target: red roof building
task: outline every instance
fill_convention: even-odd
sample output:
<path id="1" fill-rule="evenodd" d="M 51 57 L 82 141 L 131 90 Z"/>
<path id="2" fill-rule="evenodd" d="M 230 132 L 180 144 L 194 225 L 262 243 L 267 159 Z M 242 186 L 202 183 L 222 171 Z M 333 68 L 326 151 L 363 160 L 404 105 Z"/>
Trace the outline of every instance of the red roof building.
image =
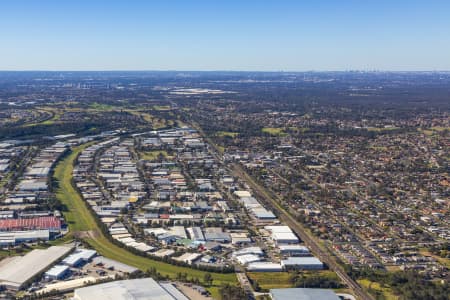
<path id="1" fill-rule="evenodd" d="M 18 219 L 10 219 L 0 220 L 0 231 L 23 230 L 48 229 L 51 230 L 61 230 L 61 222 L 59 218 L 52 216 L 47 217 L 24 218 Z"/>

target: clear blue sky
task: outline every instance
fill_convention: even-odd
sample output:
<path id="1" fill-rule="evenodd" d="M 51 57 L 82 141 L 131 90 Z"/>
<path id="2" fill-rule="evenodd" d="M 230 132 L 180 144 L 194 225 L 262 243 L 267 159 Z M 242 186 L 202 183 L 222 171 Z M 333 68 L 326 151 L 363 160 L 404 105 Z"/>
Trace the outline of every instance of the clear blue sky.
<path id="1" fill-rule="evenodd" d="M 128 1 L 40 0 L 0 0 L 0 70 L 288 70 L 450 70 L 450 0 L 423 0 L 312 0 L 276 1 L 270 0 L 176 1 L 166 0 Z"/>

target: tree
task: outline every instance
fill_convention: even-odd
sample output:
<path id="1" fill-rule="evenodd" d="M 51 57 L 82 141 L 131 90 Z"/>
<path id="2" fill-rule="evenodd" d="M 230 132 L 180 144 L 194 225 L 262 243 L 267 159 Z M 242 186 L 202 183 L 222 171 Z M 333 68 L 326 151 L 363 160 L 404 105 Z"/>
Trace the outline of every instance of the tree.
<path id="1" fill-rule="evenodd" d="M 247 299 L 247 296 L 245 292 L 241 287 L 227 284 L 221 287 L 219 291 L 220 295 L 220 299 L 233 300 L 238 300 Z"/>
<path id="2" fill-rule="evenodd" d="M 213 279 L 211 274 L 209 273 L 205 273 L 204 277 L 204 281 L 206 285 L 211 286 L 213 282 Z"/>

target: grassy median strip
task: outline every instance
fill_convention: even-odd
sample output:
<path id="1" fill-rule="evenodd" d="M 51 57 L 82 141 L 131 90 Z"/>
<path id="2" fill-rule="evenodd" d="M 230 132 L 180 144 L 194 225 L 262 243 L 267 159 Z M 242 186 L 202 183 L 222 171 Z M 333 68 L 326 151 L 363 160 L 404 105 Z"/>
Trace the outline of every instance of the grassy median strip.
<path id="1" fill-rule="evenodd" d="M 197 278 L 202 281 L 206 272 L 185 267 L 177 266 L 143 257 L 132 253 L 125 249 L 114 244 L 104 235 L 87 205 L 72 185 L 72 179 L 73 163 L 81 151 L 90 145 L 86 144 L 73 149 L 72 153 L 59 162 L 55 169 L 54 177 L 58 182 L 58 189 L 55 196 L 68 208 L 63 213 L 66 220 L 69 225 L 71 235 L 77 234 L 100 254 L 104 256 L 138 268 L 143 271 L 147 270 L 154 267 L 163 275 L 167 275 L 175 279 L 178 273 L 187 273 L 189 278 Z M 213 295 L 217 293 L 217 288 L 222 284 L 236 284 L 237 280 L 234 273 L 225 274 L 217 273 L 211 273 L 215 287 L 211 288 Z"/>

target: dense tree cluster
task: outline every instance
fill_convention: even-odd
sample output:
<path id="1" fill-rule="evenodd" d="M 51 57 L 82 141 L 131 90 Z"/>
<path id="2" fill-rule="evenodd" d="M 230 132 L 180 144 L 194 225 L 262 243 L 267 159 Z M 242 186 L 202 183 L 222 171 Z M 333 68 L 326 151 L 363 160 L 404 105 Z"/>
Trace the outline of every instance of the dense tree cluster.
<path id="1" fill-rule="evenodd" d="M 398 296 L 400 300 L 408 300 L 412 299 L 419 300 L 448 300 L 450 293 L 450 284 L 444 280 L 436 280 L 432 281 L 418 273 L 413 271 L 384 272 L 380 272 L 369 269 L 362 269 L 356 270 L 350 268 L 348 271 L 349 275 L 356 279 L 367 279 L 371 281 L 379 283 L 382 287 L 385 286 L 391 287 L 394 293 Z M 377 291 L 371 291 L 375 293 Z"/>

